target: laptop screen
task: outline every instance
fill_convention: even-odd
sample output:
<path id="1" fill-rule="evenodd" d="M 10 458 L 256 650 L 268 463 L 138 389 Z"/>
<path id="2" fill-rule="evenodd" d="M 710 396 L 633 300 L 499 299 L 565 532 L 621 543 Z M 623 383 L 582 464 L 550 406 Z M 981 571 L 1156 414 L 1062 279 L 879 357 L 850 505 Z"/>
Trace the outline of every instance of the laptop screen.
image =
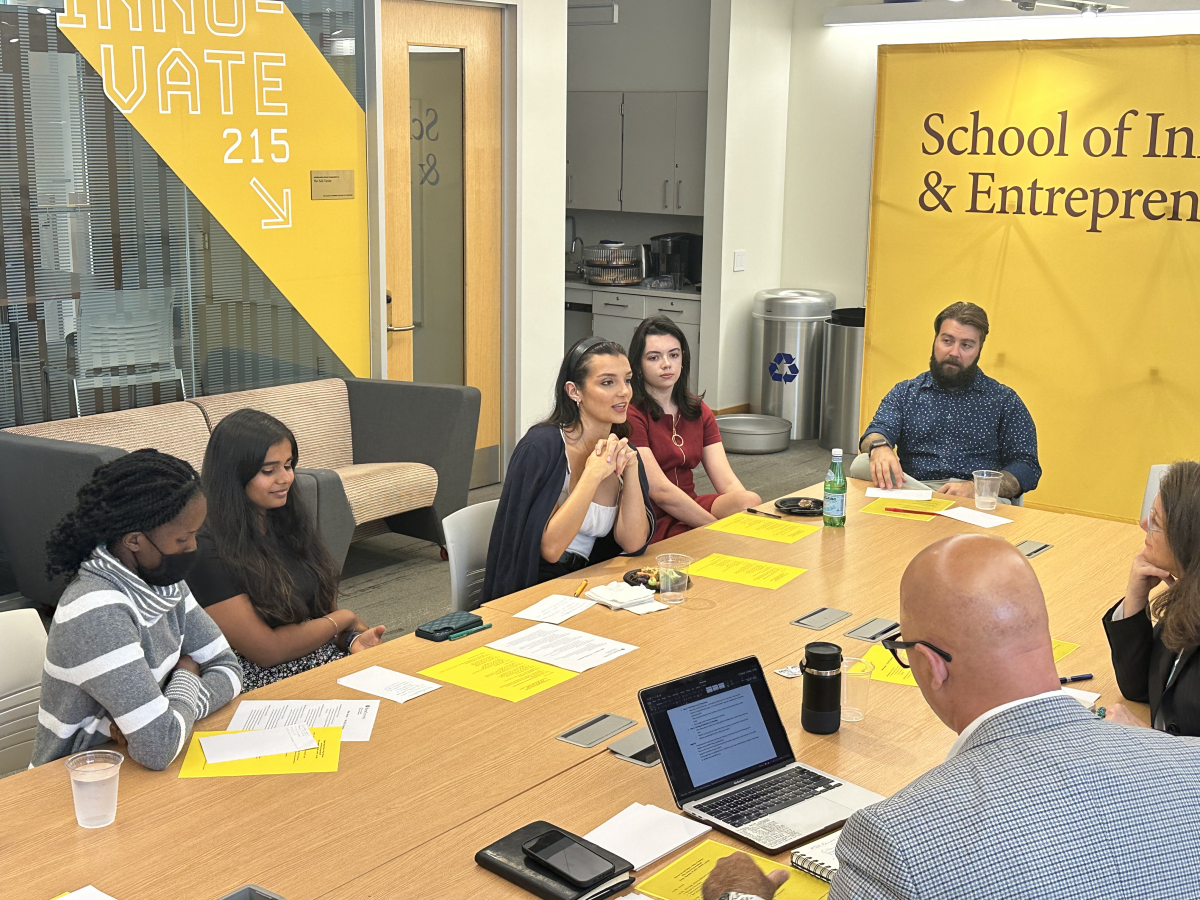
<path id="1" fill-rule="evenodd" d="M 794 762 L 794 756 L 758 659 L 750 657 L 641 691 L 639 695 L 647 723 L 656 742 L 674 796 L 680 805 L 702 794 L 725 787 L 754 776 L 774 766 Z"/>

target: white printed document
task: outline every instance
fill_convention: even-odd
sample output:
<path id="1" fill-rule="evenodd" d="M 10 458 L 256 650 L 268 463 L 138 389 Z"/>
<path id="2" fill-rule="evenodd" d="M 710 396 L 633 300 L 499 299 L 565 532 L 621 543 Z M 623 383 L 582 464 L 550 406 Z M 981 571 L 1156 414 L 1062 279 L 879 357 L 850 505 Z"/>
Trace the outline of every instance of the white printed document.
<path id="1" fill-rule="evenodd" d="M 965 507 L 956 506 L 939 512 L 939 515 L 982 527 L 988 528 L 1010 523 L 1014 520 Z"/>
<path id="2" fill-rule="evenodd" d="M 207 763 L 214 764 L 314 749 L 319 745 L 305 724 L 296 724 L 272 729 L 206 736 L 199 738 Z"/>
<path id="3" fill-rule="evenodd" d="M 295 724 L 302 724 L 310 727 L 342 727 L 342 742 L 369 742 L 380 704 L 380 700 L 279 700 L 275 701 L 243 700 L 226 729 L 232 731 L 264 730 Z"/>
<path id="4" fill-rule="evenodd" d="M 93 886 L 90 885 L 70 893 L 61 897 L 60 900 L 115 900 L 110 896 L 100 891 Z"/>
<path id="5" fill-rule="evenodd" d="M 874 487 L 866 488 L 865 496 L 869 498 L 881 498 L 914 501 L 927 501 L 932 499 L 933 489 L 882 489 Z"/>
<path id="6" fill-rule="evenodd" d="M 708 826 L 652 805 L 634 803 L 584 836 L 585 839 L 629 861 L 636 870 L 640 870 L 712 830 Z"/>
<path id="7" fill-rule="evenodd" d="M 491 648 L 579 673 L 612 660 L 638 648 L 631 645 L 555 625 L 540 623 L 522 631 L 487 644 Z"/>
<path id="8" fill-rule="evenodd" d="M 594 605 L 594 601 L 581 597 L 573 597 L 565 595 L 553 594 L 514 615 L 516 618 L 552 624 L 560 624 L 575 615 Z"/>
<path id="9" fill-rule="evenodd" d="M 440 684 L 400 673 L 378 666 L 373 666 L 336 680 L 338 684 L 367 693 L 374 694 L 399 703 L 403 703 L 439 688 Z"/>

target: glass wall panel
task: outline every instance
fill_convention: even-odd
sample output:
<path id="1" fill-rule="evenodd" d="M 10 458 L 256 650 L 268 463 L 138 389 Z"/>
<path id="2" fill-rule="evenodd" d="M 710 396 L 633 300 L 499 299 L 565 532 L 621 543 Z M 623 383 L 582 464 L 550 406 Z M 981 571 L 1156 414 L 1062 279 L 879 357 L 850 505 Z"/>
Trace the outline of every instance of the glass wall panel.
<path id="1" fill-rule="evenodd" d="M 56 26 L 54 6 L 0 6 L 0 427 L 216 393 L 351 374 L 329 347 L 106 97 L 101 78 Z M 352 95 L 363 105 L 361 12 L 347 0 L 287 4 Z"/>

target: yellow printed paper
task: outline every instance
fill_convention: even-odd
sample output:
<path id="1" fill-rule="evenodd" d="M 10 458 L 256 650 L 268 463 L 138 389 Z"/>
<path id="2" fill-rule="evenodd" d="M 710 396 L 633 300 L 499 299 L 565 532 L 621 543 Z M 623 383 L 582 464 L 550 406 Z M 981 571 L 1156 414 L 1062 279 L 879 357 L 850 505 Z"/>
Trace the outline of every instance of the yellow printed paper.
<path id="1" fill-rule="evenodd" d="M 932 499 L 928 501 L 901 500 L 889 498 L 878 498 L 862 508 L 861 512 L 885 516 L 918 521 L 930 521 L 936 512 L 950 508 L 956 503 L 954 499 Z M 914 514 L 891 512 L 887 511 L 888 508 L 897 509 L 912 509 Z"/>
<path id="2" fill-rule="evenodd" d="M 720 520 L 708 526 L 710 530 L 731 534 L 758 538 L 787 544 L 791 544 L 811 534 L 821 530 L 821 526 L 784 521 L 743 513 L 739 513 Z"/>
<path id="3" fill-rule="evenodd" d="M 512 655 L 486 647 L 481 647 L 421 671 L 419 674 L 505 700 L 517 702 L 574 677 L 576 673 L 558 667 Z"/>
<path id="4" fill-rule="evenodd" d="M 873 664 L 875 668 L 872 674 L 872 680 L 901 685 L 918 686 L 910 669 L 906 669 L 899 664 L 891 652 L 880 644 L 876 644 L 863 656 L 864 660 Z M 1052 639 L 1054 661 L 1059 661 L 1079 647 L 1078 644 Z"/>
<path id="5" fill-rule="evenodd" d="M 340 758 L 341 727 L 322 727 L 309 729 L 319 745 L 314 749 L 220 763 L 207 763 L 198 738 L 237 732 L 225 732 L 219 731 L 194 733 L 179 774 L 180 778 L 228 777 L 237 776 L 337 772 Z"/>
<path id="6" fill-rule="evenodd" d="M 692 564 L 688 572 L 693 575 L 755 587 L 777 589 L 804 573 L 806 569 L 780 564 L 717 554 L 710 555 Z"/>
<path id="7" fill-rule="evenodd" d="M 707 840 L 637 886 L 637 892 L 664 900 L 700 900 L 704 881 L 720 859 L 738 852 L 733 848 L 711 840 Z M 827 896 L 829 885 L 813 876 L 755 855 L 750 856 L 765 873 L 780 869 L 789 871 L 791 877 L 774 893 L 775 900 L 822 900 Z"/>

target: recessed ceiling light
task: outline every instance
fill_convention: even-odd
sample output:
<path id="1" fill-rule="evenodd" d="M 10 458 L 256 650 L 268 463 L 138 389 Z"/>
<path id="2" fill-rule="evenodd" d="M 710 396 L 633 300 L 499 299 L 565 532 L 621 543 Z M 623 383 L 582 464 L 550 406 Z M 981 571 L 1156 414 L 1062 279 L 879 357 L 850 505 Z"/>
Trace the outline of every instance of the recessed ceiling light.
<path id="1" fill-rule="evenodd" d="M 340 30 L 334 31 L 331 35 L 331 36 L 335 36 L 340 35 L 343 31 L 343 29 L 338 29 Z"/>
<path id="2" fill-rule="evenodd" d="M 44 7 L 40 7 L 36 9 L 39 14 L 48 15 L 52 14 L 52 10 Z"/>
<path id="3" fill-rule="evenodd" d="M 11 38 L 8 43 L 17 43 L 19 40 L 19 38 Z"/>

